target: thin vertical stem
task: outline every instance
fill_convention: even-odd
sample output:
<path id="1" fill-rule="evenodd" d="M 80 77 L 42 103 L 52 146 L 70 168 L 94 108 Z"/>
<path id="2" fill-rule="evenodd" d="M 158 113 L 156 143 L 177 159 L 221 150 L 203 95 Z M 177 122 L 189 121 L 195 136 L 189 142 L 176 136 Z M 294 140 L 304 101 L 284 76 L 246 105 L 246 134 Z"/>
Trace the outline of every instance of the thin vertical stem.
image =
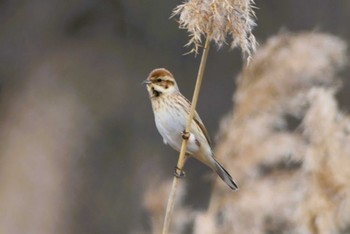
<path id="1" fill-rule="evenodd" d="M 210 44 L 210 40 L 207 36 L 203 50 L 200 64 L 198 73 L 192 101 L 191 109 L 189 115 L 185 131 L 186 133 L 190 132 L 191 126 L 192 121 L 194 116 L 195 110 L 197 103 L 200 90 L 204 72 L 208 55 Z M 179 177 L 174 176 L 172 187 L 169 197 L 167 205 L 165 217 L 162 234 L 169 234 L 169 228 L 176 195 L 177 186 L 179 182 Z M 187 147 L 188 142 L 187 138 L 182 141 L 182 144 L 177 165 L 177 170 L 181 172 L 185 162 L 185 155 Z"/>

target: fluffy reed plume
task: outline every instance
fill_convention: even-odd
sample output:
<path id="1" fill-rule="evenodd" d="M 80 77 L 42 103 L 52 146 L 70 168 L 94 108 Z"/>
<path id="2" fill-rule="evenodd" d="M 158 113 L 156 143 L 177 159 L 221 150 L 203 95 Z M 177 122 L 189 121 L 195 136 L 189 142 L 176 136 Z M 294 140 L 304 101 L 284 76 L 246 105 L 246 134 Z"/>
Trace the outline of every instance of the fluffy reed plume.
<path id="1" fill-rule="evenodd" d="M 256 53 L 250 66 L 244 69 L 238 80 L 238 88 L 234 98 L 234 112 L 223 121 L 220 132 L 220 143 L 217 147 L 216 154 L 241 185 L 239 193 L 232 194 L 218 183 L 212 195 L 208 211 L 197 215 L 197 221 L 207 217 L 212 217 L 209 227 L 213 233 L 338 233 L 350 227 L 350 172 L 348 168 L 350 157 L 349 117 L 339 111 L 334 95 L 339 83 L 336 73 L 346 64 L 345 43 L 336 37 L 320 33 L 301 33 L 299 34 L 283 34 L 272 38 Z"/>
<path id="2" fill-rule="evenodd" d="M 248 0 L 223 0 L 225 1 L 218 0 L 206 1 L 190 0 L 174 9 L 173 15 L 180 15 L 180 28 L 186 28 L 191 34 L 191 38 L 189 44 L 194 44 L 194 52 L 198 53 L 198 48 L 201 42 L 201 36 L 205 36 L 205 41 L 202 52 L 201 60 L 198 71 L 195 88 L 194 90 L 189 114 L 184 132 L 189 133 L 194 115 L 202 81 L 210 46 L 210 41 L 213 40 L 220 45 L 225 42 L 225 37 L 230 34 L 233 40 L 231 44 L 232 48 L 239 44 L 243 51 L 248 54 L 248 63 L 250 59 L 251 51 L 255 49 L 255 38 L 251 33 L 252 27 L 254 23 L 251 19 L 252 12 L 251 7 L 252 1 Z M 169 233 L 169 229 L 171 221 L 179 178 L 174 176 L 172 187 L 170 192 L 166 210 L 162 233 L 165 234 Z M 185 162 L 185 156 L 188 140 L 184 139 L 182 143 L 177 164 L 178 172 L 182 170 Z"/>
<path id="3" fill-rule="evenodd" d="M 308 140 L 312 146 L 306 151 L 303 174 L 304 178 L 307 178 L 307 188 L 304 199 L 301 203 L 299 212 L 299 226 L 302 232 L 309 231 L 312 233 L 339 233 L 341 230 L 350 229 L 350 172 L 349 168 L 350 162 L 350 136 L 349 132 L 350 124 L 350 118 L 339 112 L 334 95 L 334 91 L 320 88 L 315 88 L 310 91 L 308 95 L 308 100 L 310 107 L 303 120 L 304 135 Z"/>
<path id="4" fill-rule="evenodd" d="M 172 181 L 168 180 L 170 181 L 165 181 L 155 184 L 149 186 L 144 195 L 143 205 L 147 211 L 150 215 L 152 233 L 156 234 L 161 233 L 164 217 L 166 205 L 168 198 L 169 193 L 172 185 Z M 182 182 L 178 187 L 177 194 L 175 205 L 175 211 L 173 215 L 172 229 L 174 233 L 183 233 L 187 225 L 193 221 L 195 212 L 183 206 L 182 202 L 185 195 L 185 186 Z"/>
<path id="5" fill-rule="evenodd" d="M 194 45 L 191 51 L 197 53 L 201 43 L 201 37 L 204 36 L 214 41 L 219 47 L 226 43 L 227 36 L 231 37 L 230 46 L 233 48 L 240 46 L 243 52 L 250 57 L 256 46 L 256 41 L 252 31 L 253 27 L 256 25 L 253 19 L 255 15 L 252 9 L 253 1 L 251 0 L 189 0 L 184 3 L 176 7 L 173 11 L 173 16 L 179 15 L 179 20 L 180 28 L 186 29 L 190 35 L 190 39 L 186 46 Z"/>
<path id="6" fill-rule="evenodd" d="M 307 234 L 348 233 L 350 229 L 350 156 L 350 118 L 338 109 L 335 94 L 341 83 L 336 73 L 347 64 L 346 44 L 337 37 L 320 33 L 301 33 L 297 34 L 285 33 L 272 38 L 256 53 L 250 66 L 244 68 L 238 80 L 238 88 L 234 97 L 234 112 L 222 120 L 216 154 L 238 181 L 240 188 L 238 193 L 233 194 L 222 183 L 217 183 L 212 195 L 208 211 L 194 213 L 187 210 L 193 216 L 193 233 L 250 233 L 254 234 L 265 233 L 299 233 Z"/>

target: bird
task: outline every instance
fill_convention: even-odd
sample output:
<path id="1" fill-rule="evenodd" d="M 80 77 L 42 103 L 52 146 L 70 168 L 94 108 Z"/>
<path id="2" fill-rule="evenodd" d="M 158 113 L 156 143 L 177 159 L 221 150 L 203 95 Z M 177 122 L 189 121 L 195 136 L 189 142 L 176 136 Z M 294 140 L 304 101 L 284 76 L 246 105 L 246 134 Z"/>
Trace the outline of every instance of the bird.
<path id="1" fill-rule="evenodd" d="M 186 137 L 188 141 L 186 152 L 186 159 L 189 157 L 193 157 L 206 165 L 218 174 L 221 179 L 233 190 L 237 190 L 238 186 L 227 171 L 217 159 L 215 159 L 209 134 L 197 112 L 194 113 L 194 115 L 189 133 L 186 135 L 185 130 L 188 117 L 190 112 L 191 104 L 189 100 L 181 94 L 176 81 L 171 72 L 164 68 L 158 68 L 151 71 L 147 79 L 143 81 L 147 89 L 153 110 L 156 128 L 162 137 L 164 143 L 169 145 L 175 150 L 180 152 L 183 139 Z"/>

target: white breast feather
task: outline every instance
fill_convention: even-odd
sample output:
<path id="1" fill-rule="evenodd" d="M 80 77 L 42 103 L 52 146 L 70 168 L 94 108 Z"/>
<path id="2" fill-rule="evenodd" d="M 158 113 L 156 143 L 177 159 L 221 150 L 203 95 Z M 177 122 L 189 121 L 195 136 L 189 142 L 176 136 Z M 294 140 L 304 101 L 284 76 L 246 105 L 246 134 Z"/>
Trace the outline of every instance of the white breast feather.
<path id="1" fill-rule="evenodd" d="M 185 129 L 186 125 L 186 120 L 184 116 L 179 116 L 177 112 L 176 114 L 173 109 L 169 107 L 169 109 L 162 111 L 158 111 L 155 115 L 155 120 L 156 126 L 159 132 L 163 138 L 163 142 L 170 145 L 173 148 L 178 151 L 182 150 L 181 149 L 182 139 L 182 133 Z M 190 138 L 188 144 L 188 150 L 191 154 L 195 152 L 199 149 L 197 143 L 196 145 L 196 140 L 195 135 L 191 133 Z"/>

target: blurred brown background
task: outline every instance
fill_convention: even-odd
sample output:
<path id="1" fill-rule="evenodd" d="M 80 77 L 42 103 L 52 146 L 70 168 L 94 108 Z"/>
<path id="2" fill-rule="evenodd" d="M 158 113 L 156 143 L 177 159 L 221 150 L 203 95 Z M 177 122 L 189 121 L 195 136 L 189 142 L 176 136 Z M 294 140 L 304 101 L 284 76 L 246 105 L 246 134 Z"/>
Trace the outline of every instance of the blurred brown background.
<path id="1" fill-rule="evenodd" d="M 69 1 L 49 0 L 15 1 L 0 1 L 0 114 L 0 233 L 132 233 L 149 230 L 149 219 L 142 205 L 142 195 L 149 182 L 171 177 L 178 154 L 163 143 L 154 125 L 151 107 L 145 88 L 140 84 L 154 67 L 165 67 L 173 72 L 183 93 L 190 99 L 200 58 L 182 54 L 188 51 L 182 46 L 188 42 L 186 32 L 178 29 L 176 21 L 169 18 L 172 10 L 180 1 L 73 0 Z M 315 30 L 335 34 L 350 43 L 350 2 L 339 0 L 290 0 L 286 1 L 256 1 L 257 28 L 253 31 L 260 43 L 282 30 L 294 31 Z M 213 47 L 210 53 L 199 103 L 197 109 L 214 139 L 222 117 L 231 110 L 236 75 L 241 71 L 242 63 L 240 50 L 228 51 L 228 47 L 219 50 Z M 210 172 L 207 168 L 190 159 L 186 166 L 188 186 L 186 202 L 195 208 L 207 207 L 211 183 L 206 177 Z M 350 111 L 350 83 L 344 79 L 344 87 L 338 95 L 341 110 Z M 349 69 L 341 76 L 349 78 Z"/>

